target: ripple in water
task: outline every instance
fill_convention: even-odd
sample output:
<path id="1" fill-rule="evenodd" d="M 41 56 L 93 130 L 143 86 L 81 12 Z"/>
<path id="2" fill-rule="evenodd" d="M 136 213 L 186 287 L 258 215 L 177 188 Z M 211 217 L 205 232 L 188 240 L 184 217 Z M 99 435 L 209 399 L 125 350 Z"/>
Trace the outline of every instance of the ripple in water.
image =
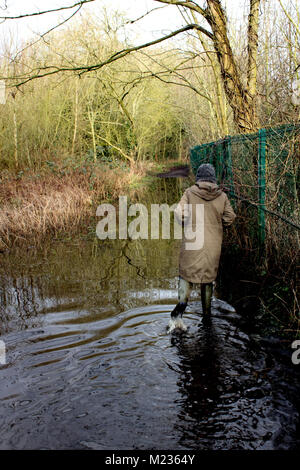
<path id="1" fill-rule="evenodd" d="M 1 337 L 7 345 L 7 365 L 0 367 L 0 398 L 1 402 L 0 423 L 0 449 L 7 449 L 227 449 L 295 449 L 299 444 L 298 424 L 299 420 L 299 373 L 286 353 L 288 346 L 270 344 L 257 334 L 252 336 L 245 331 L 240 316 L 224 302 L 215 301 L 211 321 L 203 321 L 199 302 L 192 300 L 184 317 L 188 329 L 185 333 L 168 335 L 166 330 L 176 299 L 176 278 L 155 281 L 156 271 L 145 279 L 137 279 L 134 267 L 125 264 L 107 285 L 104 280 L 99 288 L 99 272 L 92 273 L 93 266 L 88 257 L 83 267 L 76 269 L 76 257 L 71 272 L 64 273 L 66 281 L 62 287 L 62 265 L 49 277 L 49 266 L 45 267 L 43 283 L 39 276 L 6 280 L 6 294 L 3 312 L 5 331 Z M 158 269 L 153 260 L 151 269 Z"/>
<path id="2" fill-rule="evenodd" d="M 284 383 L 279 386 L 274 379 L 279 367 L 258 342 L 254 342 L 238 328 L 238 314 L 227 316 L 214 309 L 210 324 L 203 322 L 201 316 L 195 312 L 200 306 L 194 302 L 184 319 L 188 327 L 187 333 L 167 335 L 166 328 L 173 305 L 156 305 L 128 310 L 114 317 L 90 321 L 84 312 L 51 312 L 51 321 L 46 318 L 44 327 L 8 334 L 5 338 L 11 363 L 1 370 L 1 448 L 63 448 L 134 449 L 271 449 L 291 446 L 293 436 L 296 443 L 297 412 L 293 403 L 285 396 Z"/>

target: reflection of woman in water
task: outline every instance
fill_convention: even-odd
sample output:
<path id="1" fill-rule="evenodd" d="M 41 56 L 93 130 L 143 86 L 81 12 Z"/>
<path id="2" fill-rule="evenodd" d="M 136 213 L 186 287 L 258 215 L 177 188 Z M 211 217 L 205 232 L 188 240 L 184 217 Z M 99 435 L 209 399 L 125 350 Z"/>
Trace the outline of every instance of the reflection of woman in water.
<path id="1" fill-rule="evenodd" d="M 179 366 L 181 371 L 178 383 L 179 391 L 182 396 L 181 404 L 182 410 L 179 415 L 180 425 L 182 432 L 182 436 L 181 440 L 186 442 L 190 439 L 193 444 L 197 443 L 197 447 L 201 448 L 201 440 L 206 438 L 209 429 L 213 435 L 214 430 L 208 428 L 208 421 L 209 417 L 213 412 L 220 394 L 218 385 L 220 384 L 220 370 L 217 337 L 209 319 L 207 319 L 198 331 L 196 336 L 190 337 L 173 335 L 171 340 L 173 345 L 177 347 L 180 360 Z M 209 449 L 209 443 L 206 442 L 204 447 Z"/>

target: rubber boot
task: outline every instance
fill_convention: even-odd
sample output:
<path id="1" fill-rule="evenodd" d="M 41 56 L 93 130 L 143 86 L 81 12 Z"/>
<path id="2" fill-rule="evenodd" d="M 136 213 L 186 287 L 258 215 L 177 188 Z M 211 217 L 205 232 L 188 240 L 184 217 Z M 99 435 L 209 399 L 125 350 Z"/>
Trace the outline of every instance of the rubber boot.
<path id="1" fill-rule="evenodd" d="M 211 302 L 213 290 L 213 285 L 214 284 L 211 283 L 207 284 L 201 284 L 201 298 L 203 315 L 210 315 L 211 313 Z"/>
<path id="2" fill-rule="evenodd" d="M 175 307 L 171 313 L 171 317 L 173 320 L 179 317 L 181 318 L 187 306 L 187 302 L 179 302 Z"/>
<path id="3" fill-rule="evenodd" d="M 170 333 L 174 330 L 179 330 L 186 331 L 187 327 L 182 320 L 182 316 L 187 306 L 189 297 L 190 291 L 192 287 L 192 282 L 187 281 L 180 277 L 179 279 L 178 294 L 178 299 L 179 301 L 171 313 L 171 319 L 170 319 L 167 331 Z"/>
<path id="4" fill-rule="evenodd" d="M 182 316 L 187 306 L 187 302 L 179 302 L 175 307 L 171 313 L 171 318 L 168 325 L 167 332 L 170 333 L 174 330 L 179 331 L 184 331 L 188 330 L 182 319 Z"/>

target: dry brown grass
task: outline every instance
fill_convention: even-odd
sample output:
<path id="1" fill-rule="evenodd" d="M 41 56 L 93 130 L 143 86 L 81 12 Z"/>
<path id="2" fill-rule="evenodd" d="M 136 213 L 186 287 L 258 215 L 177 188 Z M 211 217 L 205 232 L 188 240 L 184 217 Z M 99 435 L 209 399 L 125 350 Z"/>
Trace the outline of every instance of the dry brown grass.
<path id="1" fill-rule="evenodd" d="M 74 171 L 67 175 L 62 176 L 47 173 L 39 176 L 30 173 L 20 178 L 9 176 L 3 177 L 0 186 L 0 249 L 8 248 L 21 241 L 29 241 L 37 245 L 49 234 L 56 235 L 62 232 L 71 233 L 79 229 L 88 218 L 95 215 L 95 206 L 103 201 L 114 201 L 122 194 L 129 194 L 141 180 L 145 173 L 145 167 L 140 165 L 123 170 L 104 168 L 99 167 L 85 173 Z"/>

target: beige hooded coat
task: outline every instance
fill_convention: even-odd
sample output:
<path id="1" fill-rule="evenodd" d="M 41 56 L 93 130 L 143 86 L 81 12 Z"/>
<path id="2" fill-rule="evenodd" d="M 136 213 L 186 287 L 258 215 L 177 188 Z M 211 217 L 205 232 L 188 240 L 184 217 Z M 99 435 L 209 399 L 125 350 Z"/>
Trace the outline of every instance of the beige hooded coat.
<path id="1" fill-rule="evenodd" d="M 204 237 L 199 237 L 200 243 L 196 249 L 190 249 L 192 239 L 184 233 L 181 246 L 179 261 L 179 275 L 184 279 L 193 283 L 210 283 L 216 279 L 221 251 L 223 232 L 223 225 L 228 226 L 233 222 L 236 216 L 231 206 L 227 196 L 216 184 L 204 181 L 200 181 L 187 189 L 183 195 L 175 211 L 177 220 L 187 226 L 189 223 L 194 233 L 203 233 Z M 204 206 L 198 208 L 198 213 L 201 216 L 196 218 L 196 208 L 199 204 Z M 202 221 L 201 214 L 204 215 L 204 224 Z M 187 203 L 189 206 L 184 207 Z"/>

